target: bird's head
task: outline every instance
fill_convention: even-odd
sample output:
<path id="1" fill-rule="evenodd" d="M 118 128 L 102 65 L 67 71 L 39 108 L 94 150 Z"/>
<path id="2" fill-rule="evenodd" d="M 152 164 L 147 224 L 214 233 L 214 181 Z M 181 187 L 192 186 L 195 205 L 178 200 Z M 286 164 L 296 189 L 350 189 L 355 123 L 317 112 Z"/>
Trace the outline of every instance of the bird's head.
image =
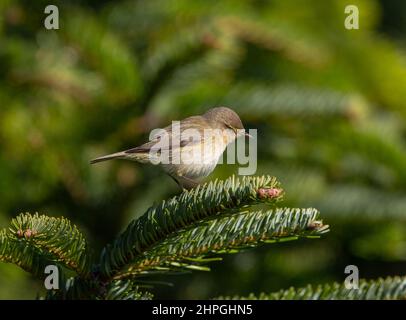
<path id="1" fill-rule="evenodd" d="M 203 116 L 207 119 L 214 124 L 216 128 L 230 130 L 235 134 L 235 138 L 244 135 L 251 138 L 253 137 L 246 132 L 241 120 L 237 113 L 231 109 L 227 107 L 218 107 L 208 110 Z"/>

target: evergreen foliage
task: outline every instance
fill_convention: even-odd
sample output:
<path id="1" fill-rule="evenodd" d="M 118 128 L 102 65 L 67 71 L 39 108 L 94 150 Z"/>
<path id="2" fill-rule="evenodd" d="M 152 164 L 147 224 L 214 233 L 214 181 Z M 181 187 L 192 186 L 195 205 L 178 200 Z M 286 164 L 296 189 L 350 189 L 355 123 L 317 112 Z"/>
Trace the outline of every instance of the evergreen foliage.
<path id="1" fill-rule="evenodd" d="M 62 289 L 48 291 L 45 298 L 50 299 L 151 299 L 151 293 L 142 289 L 145 283 L 154 284 L 153 280 L 144 279 L 157 274 L 169 274 L 174 271 L 187 270 L 209 270 L 204 266 L 211 261 L 218 260 L 217 255 L 233 253 L 265 243 L 276 243 L 281 241 L 294 240 L 304 237 L 316 238 L 329 231 L 329 227 L 320 220 L 319 212 L 314 209 L 275 208 L 268 210 L 252 211 L 249 207 L 262 203 L 272 206 L 281 198 L 283 192 L 275 178 L 269 176 L 237 178 L 233 176 L 226 180 L 207 183 L 151 207 L 138 219 L 133 221 L 123 233 L 110 245 L 103 250 L 100 261 L 90 269 L 91 257 L 85 240 L 82 234 L 64 218 L 52 218 L 41 215 L 22 214 L 11 221 L 10 228 L 0 231 L 0 261 L 13 263 L 43 280 L 45 267 L 50 264 L 56 264 L 61 272 L 59 281 L 63 283 Z M 314 287 L 310 286 L 298 289 L 291 288 L 287 290 L 269 294 L 251 295 L 247 297 L 225 297 L 237 299 L 405 299 L 406 283 L 404 278 L 396 277 L 367 281 L 361 281 L 359 290 L 347 290 L 343 284 L 335 284 Z M 70 269 L 77 274 L 70 277 L 65 269 Z"/>
<path id="2" fill-rule="evenodd" d="M 55 262 L 59 265 L 72 270 L 81 276 L 86 277 L 89 272 L 90 261 L 91 257 L 87 247 L 85 239 L 76 227 L 71 225 L 69 221 L 63 218 L 54 218 L 36 214 L 31 216 L 29 213 L 20 215 L 11 221 L 9 230 L 2 230 L 0 235 L 1 239 L 0 246 L 0 256 L 2 261 L 11 262 L 38 276 L 43 277 L 44 275 L 45 266 L 51 262 Z"/>
<path id="3" fill-rule="evenodd" d="M 207 259 L 218 258 L 217 252 L 201 250 L 206 244 L 202 235 L 209 222 L 220 228 L 221 212 L 209 216 L 200 210 L 187 213 L 188 221 L 167 221 L 159 228 L 145 215 L 140 223 L 137 218 L 153 202 L 172 197 L 177 187 L 155 169 L 123 162 L 110 163 L 96 168 L 89 166 L 88 161 L 95 156 L 136 146 L 145 141 L 150 130 L 218 105 L 228 105 L 239 113 L 246 127 L 258 129 L 258 175 L 269 172 L 280 179 L 286 193 L 284 206 L 295 208 L 316 207 L 335 230 L 321 241 L 297 241 L 273 250 L 259 249 L 251 253 L 252 272 L 248 273 L 240 268 L 238 254 L 225 259 L 209 277 L 195 271 L 187 281 L 179 280 L 176 291 L 155 291 L 160 298 L 208 298 L 218 294 L 216 285 L 220 285 L 228 296 L 252 290 L 272 292 L 281 288 L 342 279 L 345 262 L 356 261 L 364 266 L 359 275 L 375 273 L 384 276 L 403 275 L 405 262 L 406 164 L 406 66 L 405 62 L 406 2 L 383 0 L 353 0 L 360 13 L 360 30 L 344 29 L 344 0 L 270 1 L 225 0 L 213 2 L 202 0 L 182 0 L 52 1 L 58 6 L 61 18 L 60 30 L 47 30 L 43 27 L 45 0 L 0 0 L 0 226 L 5 227 L 19 212 L 30 210 L 62 215 L 75 223 L 86 235 L 96 253 L 109 242 L 101 256 L 89 255 L 85 244 L 71 225 L 73 252 L 67 252 L 62 242 L 68 241 L 58 223 L 69 225 L 66 220 L 60 220 L 52 227 L 45 216 L 20 216 L 44 223 L 41 238 L 16 236 L 30 227 L 22 224 L 1 231 L 0 260 L 15 263 L 43 280 L 43 266 L 52 262 L 64 269 L 71 280 L 66 291 L 57 298 L 87 296 L 89 281 L 118 276 L 130 270 L 131 279 L 118 279 L 102 287 L 105 297 L 143 297 L 143 292 L 131 289 L 140 285 L 139 264 L 150 263 L 147 275 L 162 272 L 168 274 L 189 268 L 207 268 Z M 0 298 L 28 298 L 34 296 L 25 289 L 34 283 L 10 264 L 0 264 Z M 180 231 L 187 238 L 194 232 L 201 241 L 184 248 L 181 244 L 159 247 L 167 241 L 178 239 Z M 234 173 L 234 166 L 218 166 L 212 177 L 222 179 Z M 154 217 L 167 218 L 159 204 L 148 211 Z M 247 209 L 241 208 L 223 215 L 234 221 Z M 277 210 L 273 208 L 255 208 L 259 217 Z M 198 250 L 204 257 L 192 258 L 204 262 L 191 261 L 187 254 Z M 159 254 L 157 267 L 150 258 L 150 254 Z M 137 234 L 144 222 L 149 232 Z M 197 282 L 202 290 L 186 290 Z M 313 255 L 314 259 L 303 259 L 303 251 Z M 164 203 L 177 211 L 175 201 Z M 62 240 L 53 238 L 54 232 L 62 234 Z M 183 258 L 172 260 L 177 253 L 185 254 Z M 128 225 L 127 231 L 116 237 Z M 229 236 L 240 237 L 230 231 Z"/>
<path id="4" fill-rule="evenodd" d="M 406 277 L 388 277 L 384 279 L 382 278 L 375 280 L 360 280 L 358 288 L 350 289 L 346 288 L 344 283 L 336 283 L 314 286 L 309 285 L 309 286 L 301 288 L 292 288 L 269 294 L 263 293 L 257 296 L 252 294 L 246 297 L 240 297 L 236 296 L 232 297 L 219 297 L 219 299 L 224 299 L 277 300 L 404 300 L 406 297 Z"/>
<path id="5" fill-rule="evenodd" d="M 215 216 L 220 213 L 236 212 L 243 207 L 261 202 L 274 202 L 281 197 L 283 191 L 279 191 L 277 196 L 270 196 L 260 197 L 258 193 L 260 189 L 272 189 L 277 190 L 278 184 L 275 178 L 267 176 L 257 177 L 245 177 L 240 180 L 233 177 L 226 180 L 211 182 L 203 186 L 199 186 L 189 192 L 184 192 L 179 196 L 163 202 L 156 206 L 152 206 L 141 218 L 132 222 L 127 229 L 112 245 L 107 247 L 102 256 L 102 273 L 109 276 L 113 270 L 119 268 L 153 245 L 178 229 L 184 229 L 199 221 Z"/>
<path id="6" fill-rule="evenodd" d="M 226 180 L 209 182 L 151 207 L 138 219 L 133 221 L 123 233 L 110 245 L 103 249 L 100 261 L 90 268 L 91 257 L 83 235 L 64 218 L 51 218 L 41 215 L 23 214 L 12 220 L 10 228 L 1 231 L 0 244 L 0 261 L 13 263 L 43 279 L 45 265 L 52 264 L 65 267 L 60 269 L 63 286 L 59 289 L 50 290 L 45 297 L 52 299 L 142 299 L 152 297 L 149 293 L 139 291 L 146 275 L 163 274 L 184 269 L 207 270 L 204 266 L 219 254 L 233 253 L 265 243 L 275 243 L 279 241 L 293 240 L 303 237 L 318 237 L 329 230 L 322 222 L 316 209 L 300 209 L 276 208 L 264 211 L 249 211 L 250 207 L 262 203 L 272 207 L 282 196 L 283 192 L 275 178 L 270 176 L 237 178 L 233 176 Z M 70 277 L 65 269 L 70 269 L 77 274 Z"/>

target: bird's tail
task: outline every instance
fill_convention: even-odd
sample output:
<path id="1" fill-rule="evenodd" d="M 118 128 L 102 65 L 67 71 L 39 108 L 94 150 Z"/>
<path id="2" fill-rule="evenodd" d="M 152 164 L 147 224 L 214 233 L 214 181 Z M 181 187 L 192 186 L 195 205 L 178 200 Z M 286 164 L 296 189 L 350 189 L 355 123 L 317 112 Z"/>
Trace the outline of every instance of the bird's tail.
<path id="1" fill-rule="evenodd" d="M 118 153 L 111 154 L 104 156 L 96 158 L 90 161 L 91 164 L 95 164 L 96 163 L 105 161 L 113 159 L 122 159 L 127 157 L 125 156 L 127 156 L 125 152 L 116 152 Z"/>

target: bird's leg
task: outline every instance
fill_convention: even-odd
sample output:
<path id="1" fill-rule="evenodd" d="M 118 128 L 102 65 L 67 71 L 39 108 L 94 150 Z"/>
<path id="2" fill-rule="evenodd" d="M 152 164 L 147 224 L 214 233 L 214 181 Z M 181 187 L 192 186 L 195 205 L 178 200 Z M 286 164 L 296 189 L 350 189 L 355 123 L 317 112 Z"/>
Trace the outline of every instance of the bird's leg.
<path id="1" fill-rule="evenodd" d="M 176 177 L 170 174 L 168 174 L 176 183 L 182 190 L 183 191 L 185 191 L 186 190 L 177 178 L 174 178 Z"/>
<path id="2" fill-rule="evenodd" d="M 192 179 L 188 178 L 184 176 L 178 177 L 183 189 L 189 190 L 193 188 L 194 188 L 200 184 L 196 181 Z"/>
<path id="3" fill-rule="evenodd" d="M 183 185 L 179 182 L 180 181 L 173 176 L 174 175 L 168 174 L 173 180 L 174 181 L 175 181 L 178 186 L 182 189 L 185 189 L 181 186 Z"/>
<path id="4" fill-rule="evenodd" d="M 176 176 L 173 175 L 168 173 L 168 174 L 178 185 L 182 190 L 182 191 L 186 191 L 191 189 L 195 187 L 200 184 L 198 182 L 192 179 L 186 177 L 182 175 Z"/>

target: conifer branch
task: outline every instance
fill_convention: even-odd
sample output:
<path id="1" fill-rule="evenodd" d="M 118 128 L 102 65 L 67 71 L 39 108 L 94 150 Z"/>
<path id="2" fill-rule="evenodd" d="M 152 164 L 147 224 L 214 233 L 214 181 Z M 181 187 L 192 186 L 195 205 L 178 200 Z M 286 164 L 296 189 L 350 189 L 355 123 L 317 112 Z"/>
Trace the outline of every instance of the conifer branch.
<path id="1" fill-rule="evenodd" d="M 262 117 L 265 115 L 277 115 L 285 117 L 300 117 L 307 118 L 320 116 L 325 117 L 357 118 L 368 113 L 369 109 L 367 103 L 359 96 L 355 94 L 346 94 L 331 90 L 325 90 L 294 86 L 288 85 L 268 86 L 245 83 L 239 83 L 230 90 L 223 99 L 223 104 L 228 105 L 232 105 L 241 114 L 245 114 L 249 117 L 253 117 L 254 114 Z"/>
<path id="2" fill-rule="evenodd" d="M 360 280 L 358 289 L 347 289 L 343 283 L 336 283 L 314 286 L 309 285 L 300 289 L 291 288 L 287 290 L 283 290 L 273 293 L 268 294 L 264 293 L 257 295 L 252 294 L 246 297 L 233 296 L 223 297 L 219 297 L 219 299 L 229 299 L 272 300 L 379 300 L 383 299 L 390 300 L 406 300 L 406 277 L 396 277 L 381 278 L 373 280 Z"/>
<path id="3" fill-rule="evenodd" d="M 80 48 L 79 53 L 92 67 L 102 73 L 105 79 L 110 85 L 109 97 L 114 99 L 114 103 L 121 103 L 140 95 L 143 89 L 136 59 L 132 56 L 131 51 L 124 45 L 122 41 L 102 25 L 91 13 L 75 11 L 72 15 L 66 22 L 66 27 L 61 30 L 69 42 L 76 47 Z M 113 52 L 110 48 L 114 48 Z"/>
<path id="4" fill-rule="evenodd" d="M 105 299 L 110 300 L 151 300 L 153 296 L 150 292 L 144 292 L 140 291 L 140 287 L 138 283 L 130 279 L 126 280 L 120 280 L 112 281 L 107 288 Z"/>
<path id="5" fill-rule="evenodd" d="M 406 220 L 406 199 L 403 192 L 387 192 L 377 188 L 355 187 L 347 184 L 345 185 L 339 185 L 331 187 L 329 191 L 325 193 L 323 199 L 315 202 L 320 210 L 331 216 L 337 217 L 341 219 L 351 219 L 351 221 L 381 221 L 391 219 L 395 219 L 400 222 Z"/>
<path id="6" fill-rule="evenodd" d="M 75 271 L 79 275 L 85 277 L 88 275 L 90 267 L 89 254 L 85 239 L 76 226 L 72 226 L 70 222 L 64 218 L 55 218 L 37 214 L 33 215 L 26 213 L 18 216 L 12 220 L 9 230 L 3 230 L 0 234 L 0 261 L 11 262 L 36 275 L 42 277 L 44 274 L 44 267 L 49 264 L 58 264 Z"/>
<path id="7" fill-rule="evenodd" d="M 216 180 L 199 186 L 149 208 L 145 214 L 130 224 L 124 233 L 119 236 L 111 245 L 106 246 L 102 253 L 100 265 L 102 276 L 111 277 L 121 269 L 141 255 L 147 250 L 175 232 L 187 228 L 195 223 L 215 216 L 219 214 L 237 213 L 244 207 L 264 202 L 271 204 L 281 199 L 283 193 L 274 177 L 269 176 L 236 178 L 233 176 L 223 181 Z"/>
<path id="8" fill-rule="evenodd" d="M 183 268 L 198 269 L 200 265 L 214 260 L 206 257 L 214 254 L 229 253 L 235 253 L 242 249 L 255 247 L 263 243 L 273 243 L 281 241 L 295 240 L 302 237 L 317 237 L 328 231 L 328 225 L 324 225 L 319 219 L 319 212 L 314 209 L 299 209 L 280 208 L 268 211 L 242 212 L 237 214 L 221 216 L 220 218 L 201 222 L 201 224 L 186 231 L 181 231 L 166 239 L 146 252 L 114 278 L 123 278 L 138 274 L 146 274 L 150 269 L 173 268 Z"/>
<path id="9" fill-rule="evenodd" d="M 44 252 L 35 247 L 31 247 L 22 241 L 11 238 L 6 229 L 5 230 L 0 231 L 0 262 L 12 263 L 20 267 L 25 271 L 30 273 L 40 279 L 44 278 L 44 271 L 46 266 L 53 263 L 52 257 Z M 56 263 L 58 266 L 60 265 Z"/>

